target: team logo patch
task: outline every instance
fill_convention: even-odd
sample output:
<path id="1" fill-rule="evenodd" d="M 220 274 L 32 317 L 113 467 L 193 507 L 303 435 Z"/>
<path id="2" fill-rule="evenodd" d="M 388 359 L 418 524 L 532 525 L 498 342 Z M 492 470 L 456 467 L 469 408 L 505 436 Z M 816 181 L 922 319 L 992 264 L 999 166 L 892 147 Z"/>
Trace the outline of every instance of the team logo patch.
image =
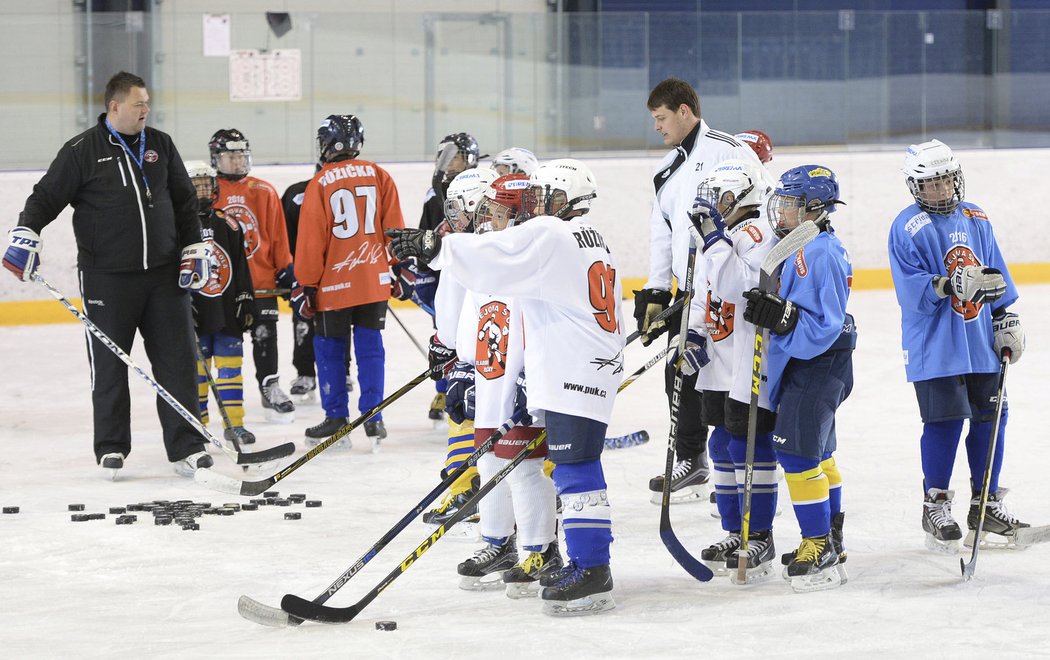
<path id="1" fill-rule="evenodd" d="M 158 153 L 154 150 L 150 149 L 145 151 L 143 158 L 144 158 L 145 162 L 153 163 L 158 161 L 159 157 Z"/>
<path id="2" fill-rule="evenodd" d="M 709 338 L 714 342 L 718 342 L 730 337 L 733 331 L 735 322 L 735 304 L 712 298 L 709 290 L 707 300 L 707 309 L 705 320 Z"/>
<path id="3" fill-rule="evenodd" d="M 763 236 L 761 232 L 758 228 L 753 225 L 749 225 L 744 228 L 744 230 L 752 239 L 756 244 L 760 244 L 763 240 Z"/>
<path id="4" fill-rule="evenodd" d="M 261 241 L 258 221 L 253 212 L 246 206 L 242 204 L 230 204 L 223 209 L 224 213 L 236 220 L 243 232 L 246 257 L 250 260 L 260 247 Z"/>
<path id="5" fill-rule="evenodd" d="M 210 272 L 210 278 L 207 283 L 200 291 L 201 295 L 212 298 L 221 296 L 228 286 L 232 278 L 232 264 L 228 253 L 219 245 L 212 240 L 207 241 L 211 245 Z"/>
<path id="6" fill-rule="evenodd" d="M 475 361 L 475 372 L 487 380 L 494 380 L 506 375 L 506 361 L 509 341 L 510 319 L 510 313 L 506 305 L 499 301 L 492 301 L 482 306 L 479 311 L 479 315 Z"/>
<path id="7" fill-rule="evenodd" d="M 966 266 L 982 266 L 971 248 L 965 245 L 956 245 L 949 249 L 945 256 L 944 261 L 948 277 L 951 278 L 957 269 Z M 952 294 L 951 303 L 953 311 L 961 316 L 967 322 L 977 318 L 981 308 L 981 303 L 976 304 L 969 301 L 961 301 Z"/>
<path id="8" fill-rule="evenodd" d="M 803 278 L 808 275 L 808 267 L 805 261 L 804 254 L 804 248 L 798 251 L 795 258 L 795 268 L 798 276 Z"/>
<path id="9" fill-rule="evenodd" d="M 979 209 L 973 208 L 964 208 L 962 211 L 964 216 L 972 218 L 979 219 L 987 221 L 988 217 L 985 212 Z"/>

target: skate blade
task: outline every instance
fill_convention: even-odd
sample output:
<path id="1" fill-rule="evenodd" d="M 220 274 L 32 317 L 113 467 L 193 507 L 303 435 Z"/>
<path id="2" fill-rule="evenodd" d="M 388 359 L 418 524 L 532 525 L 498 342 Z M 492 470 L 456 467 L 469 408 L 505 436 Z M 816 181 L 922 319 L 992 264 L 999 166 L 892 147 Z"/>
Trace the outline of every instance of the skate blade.
<path id="1" fill-rule="evenodd" d="M 701 560 L 701 563 L 708 567 L 715 575 L 717 577 L 725 577 L 730 574 L 730 570 L 726 565 L 724 560 L 720 561 L 716 560 L 706 561 L 708 560 Z M 736 569 L 735 568 L 731 570 L 735 573 Z"/>
<path id="2" fill-rule="evenodd" d="M 352 444 L 349 436 L 345 436 L 329 447 L 328 449 L 331 449 L 343 451 L 348 451 L 352 449 Z M 304 443 L 307 448 L 312 449 L 323 442 L 328 438 L 314 438 L 306 437 Z"/>
<path id="3" fill-rule="evenodd" d="M 443 537 L 450 540 L 468 542 L 472 543 L 481 541 L 481 537 L 476 523 L 472 522 L 460 522 L 445 531 Z M 429 534 L 433 534 L 438 529 L 439 525 L 429 523 L 424 525 Z"/>
<path id="4" fill-rule="evenodd" d="M 769 581 L 776 574 L 771 560 L 752 568 L 747 569 L 745 578 L 742 582 L 738 580 L 738 572 L 736 568 L 726 569 L 730 575 L 730 579 L 733 584 L 743 586 L 757 584 Z"/>
<path id="5" fill-rule="evenodd" d="M 381 446 L 381 439 L 376 437 L 377 438 L 371 438 L 371 453 L 376 454 L 380 452 Z"/>
<path id="6" fill-rule="evenodd" d="M 957 555 L 960 549 L 960 544 L 959 540 L 940 541 L 928 533 L 926 535 L 925 544 L 927 548 L 933 551 L 949 555 Z"/>
<path id="7" fill-rule="evenodd" d="M 543 613 L 550 616 L 555 617 L 588 616 L 611 610 L 616 607 L 611 592 L 605 592 L 569 601 L 544 601 L 543 608 Z"/>
<path id="8" fill-rule="evenodd" d="M 524 582 L 506 583 L 506 596 L 513 600 L 534 598 L 539 595 L 540 586 L 538 581 Z"/>
<path id="9" fill-rule="evenodd" d="M 811 575 L 791 577 L 790 582 L 793 591 L 797 593 L 807 593 L 832 589 L 841 586 L 844 582 L 841 575 L 845 573 L 845 568 L 838 564 Z"/>
<path id="10" fill-rule="evenodd" d="M 292 424 L 295 420 L 295 413 L 294 411 L 286 413 L 280 413 L 272 409 L 265 409 L 265 418 L 267 422 L 282 424 Z"/>
<path id="11" fill-rule="evenodd" d="M 504 571 L 498 571 L 481 576 L 462 576 L 458 587 L 462 590 L 471 591 L 492 591 L 501 589 L 504 585 L 502 578 Z"/>
<path id="12" fill-rule="evenodd" d="M 980 544 L 980 549 L 999 550 L 1024 550 L 1028 545 L 1019 545 L 1013 535 L 1002 535 L 990 532 L 982 532 Z M 974 530 L 969 530 L 962 544 L 972 549 L 975 535 Z"/>
<path id="13" fill-rule="evenodd" d="M 102 468 L 104 479 L 111 482 L 116 481 L 120 468 Z"/>
<path id="14" fill-rule="evenodd" d="M 707 489 L 706 485 L 691 486 L 681 489 L 670 494 L 670 504 L 690 504 L 708 500 Z M 662 504 L 662 492 L 651 492 L 650 502 L 658 506 Z"/>

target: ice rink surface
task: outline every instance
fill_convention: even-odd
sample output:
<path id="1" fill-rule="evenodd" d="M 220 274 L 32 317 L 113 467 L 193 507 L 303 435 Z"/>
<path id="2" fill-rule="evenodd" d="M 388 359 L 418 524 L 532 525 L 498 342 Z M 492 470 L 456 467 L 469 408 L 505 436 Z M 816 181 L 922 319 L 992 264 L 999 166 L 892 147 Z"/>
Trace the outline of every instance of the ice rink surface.
<path id="1" fill-rule="evenodd" d="M 962 582 L 958 559 L 925 550 L 920 522 L 922 495 L 917 407 L 900 359 L 898 306 L 891 291 L 858 291 L 849 302 L 859 327 L 854 393 L 840 411 L 838 462 L 843 475 L 849 583 L 837 590 L 797 595 L 780 579 L 745 588 L 723 579 L 697 583 L 672 561 L 657 535 L 659 508 L 649 503 L 647 481 L 663 469 L 668 418 L 660 373 L 650 372 L 619 395 L 610 435 L 646 428 L 654 438 L 648 445 L 606 452 L 603 458 L 614 522 L 613 569 L 617 610 L 598 616 L 555 620 L 542 614 L 538 600 L 511 601 L 500 592 L 475 593 L 458 590 L 455 566 L 478 546 L 443 538 L 348 625 L 271 629 L 243 620 L 235 608 L 242 593 L 275 607 L 286 592 L 313 599 L 437 484 L 445 450 L 445 434 L 433 430 L 425 413 L 434 391 L 429 381 L 390 407 L 385 416 L 390 435 L 374 456 L 362 431 L 355 431 L 353 450 L 328 450 L 273 488 L 283 494 L 301 493 L 324 502 L 320 509 L 264 507 L 230 517 L 204 516 L 199 532 L 156 526 L 147 512 L 132 526 L 115 526 L 115 518 L 71 523 L 67 504 L 84 503 L 88 513 L 142 501 L 187 499 L 218 504 L 247 500 L 211 491 L 175 475 L 164 457 L 152 390 L 132 373 L 134 445 L 118 482 L 106 482 L 92 460 L 90 386 L 81 325 L 0 328 L 5 385 L 0 390 L 2 460 L 0 505 L 21 507 L 19 515 L 0 515 L 0 653 L 7 658 L 66 657 L 484 658 L 791 657 L 1029 657 L 1050 655 L 1050 543 L 1020 552 L 982 550 L 973 582 Z M 1050 285 L 1028 285 L 1016 307 L 1027 330 L 1028 350 L 1009 373 L 1010 416 L 1002 483 L 1012 489 L 1006 503 L 1024 522 L 1050 524 L 1050 487 L 1046 479 L 1046 374 L 1050 365 Z M 322 419 L 319 405 L 300 405 L 294 425 L 264 422 L 250 357 L 245 361 L 247 425 L 259 438 L 258 448 L 293 440 L 302 452 L 302 429 Z M 328 602 L 343 607 L 359 600 L 424 539 L 424 527 L 415 522 Z M 426 368 L 424 359 L 393 320 L 388 318 L 386 392 L 392 392 Z M 673 507 L 674 530 L 694 554 L 724 534 L 707 503 Z M 782 484 L 783 513 L 774 524 L 778 554 L 797 547 L 799 533 Z M 956 519 L 965 520 L 968 496 L 964 451 L 960 451 L 953 480 Z M 281 317 L 282 386 L 291 381 L 291 320 Z M 421 342 L 429 336 L 429 318 L 414 309 L 396 312 Z M 635 344 L 626 352 L 628 372 L 643 363 L 655 350 Z M 240 471 L 213 449 L 218 469 L 235 476 Z M 376 620 L 396 620 L 397 631 L 377 632 Z M 303 512 L 298 522 L 282 519 L 288 510 Z M 222 434 L 218 415 L 213 411 L 212 432 Z M 141 347 L 132 356 L 146 366 Z"/>

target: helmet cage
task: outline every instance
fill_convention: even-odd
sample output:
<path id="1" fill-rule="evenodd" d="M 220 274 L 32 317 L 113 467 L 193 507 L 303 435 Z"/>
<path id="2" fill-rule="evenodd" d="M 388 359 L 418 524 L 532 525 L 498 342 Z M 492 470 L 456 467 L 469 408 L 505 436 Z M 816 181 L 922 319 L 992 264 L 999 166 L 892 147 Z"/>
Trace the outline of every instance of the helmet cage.
<path id="1" fill-rule="evenodd" d="M 965 197 L 965 182 L 961 168 L 950 172 L 920 179 L 909 176 L 906 181 L 909 189 L 917 205 L 925 212 L 941 215 L 947 215 L 955 211 Z M 944 195 L 948 190 L 952 191 L 950 195 Z"/>

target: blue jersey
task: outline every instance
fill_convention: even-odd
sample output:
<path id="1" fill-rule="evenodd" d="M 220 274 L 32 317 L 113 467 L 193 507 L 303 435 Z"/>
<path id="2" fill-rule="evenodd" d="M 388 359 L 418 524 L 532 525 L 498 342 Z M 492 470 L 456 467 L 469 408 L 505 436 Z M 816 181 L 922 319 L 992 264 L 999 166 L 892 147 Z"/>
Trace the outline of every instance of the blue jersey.
<path id="1" fill-rule="evenodd" d="M 846 306 L 852 279 L 852 266 L 847 252 L 839 239 L 832 232 L 822 232 L 784 264 L 780 279 L 779 295 L 799 307 L 798 322 L 794 329 L 786 335 L 769 334 L 767 374 L 771 404 L 775 408 L 780 398 L 780 382 L 790 359 L 808 360 L 819 356 L 830 350 L 843 334 L 856 337 L 852 323 L 845 327 L 847 319 Z"/>
<path id="2" fill-rule="evenodd" d="M 914 204 L 903 210 L 893 222 L 889 237 L 889 257 L 897 298 L 901 308 L 902 346 L 908 382 L 912 382 L 954 375 L 997 372 L 1000 364 L 995 354 L 991 324 L 991 308 L 1000 309 L 1017 301 L 1018 294 L 993 234 L 992 226 L 983 210 L 971 203 L 964 202 L 950 215 L 927 214 Z M 953 296 L 939 298 L 931 284 L 934 276 L 949 276 L 957 267 L 975 265 L 997 268 L 1002 272 L 1007 286 L 1006 295 L 990 304 L 964 302 Z"/>

